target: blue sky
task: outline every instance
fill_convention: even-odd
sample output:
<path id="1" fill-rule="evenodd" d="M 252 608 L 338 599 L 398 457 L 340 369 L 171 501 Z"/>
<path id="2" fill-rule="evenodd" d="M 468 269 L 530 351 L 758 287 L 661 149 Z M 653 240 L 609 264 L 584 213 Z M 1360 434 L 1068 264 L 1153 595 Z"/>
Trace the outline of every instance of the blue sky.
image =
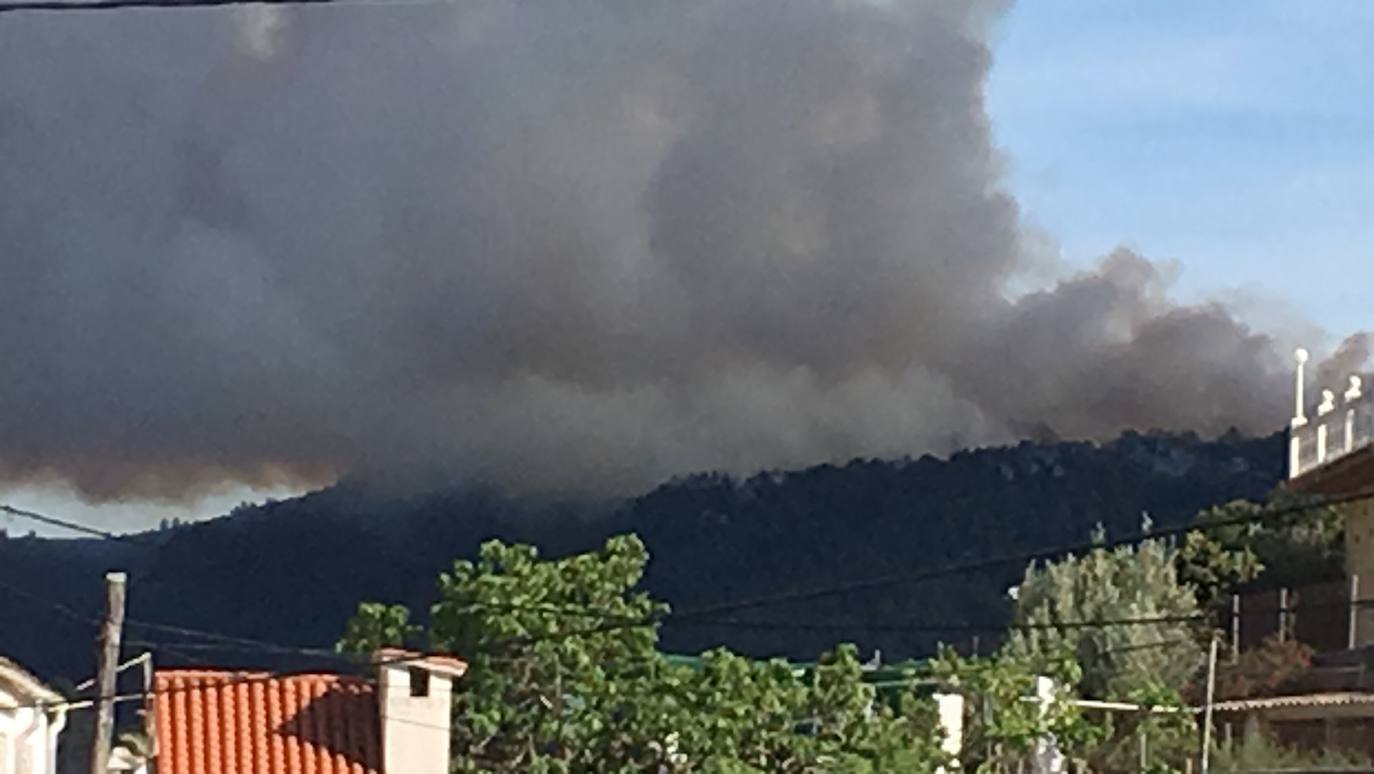
<path id="1" fill-rule="evenodd" d="M 1374 29 L 1374 2 L 1330 0 L 1315 3 L 1238 0 L 1187 2 L 1180 0 L 1029 0 L 1015 5 L 994 33 L 994 68 L 987 96 L 995 134 L 1007 157 L 1009 185 L 1022 203 L 1025 217 L 1058 240 L 1064 259 L 1084 266 L 1121 243 L 1154 259 L 1178 261 L 1182 270 L 1177 292 L 1184 301 L 1220 295 L 1281 319 L 1300 312 L 1336 336 L 1374 326 L 1369 310 L 1374 270 L 1367 267 L 1374 245 L 1374 71 L 1366 49 Z"/>

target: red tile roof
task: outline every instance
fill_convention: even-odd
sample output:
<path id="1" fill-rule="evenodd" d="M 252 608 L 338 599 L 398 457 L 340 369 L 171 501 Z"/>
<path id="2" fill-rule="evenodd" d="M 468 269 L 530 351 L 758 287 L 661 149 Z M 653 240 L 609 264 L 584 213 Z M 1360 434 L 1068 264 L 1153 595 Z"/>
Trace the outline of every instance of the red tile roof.
<path id="1" fill-rule="evenodd" d="M 156 673 L 154 681 L 154 719 L 157 741 L 157 771 L 161 774 L 381 774 L 380 724 L 374 687 L 368 680 L 329 674 L 274 676 L 263 673 L 198 670 L 169 670 Z"/>

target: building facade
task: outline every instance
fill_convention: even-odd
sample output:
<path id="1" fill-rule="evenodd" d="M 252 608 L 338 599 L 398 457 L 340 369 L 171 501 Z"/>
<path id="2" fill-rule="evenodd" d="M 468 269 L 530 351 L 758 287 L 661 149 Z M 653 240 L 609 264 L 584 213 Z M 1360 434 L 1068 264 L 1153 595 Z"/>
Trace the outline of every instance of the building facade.
<path id="1" fill-rule="evenodd" d="M 14 662 L 0 657 L 0 774 L 56 774 L 57 743 L 66 721 L 65 699 Z"/>

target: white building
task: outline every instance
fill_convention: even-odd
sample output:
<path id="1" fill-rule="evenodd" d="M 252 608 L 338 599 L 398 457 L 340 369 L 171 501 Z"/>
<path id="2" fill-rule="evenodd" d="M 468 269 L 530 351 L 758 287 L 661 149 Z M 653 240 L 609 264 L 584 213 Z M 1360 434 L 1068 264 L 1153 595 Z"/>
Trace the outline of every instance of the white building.
<path id="1" fill-rule="evenodd" d="M 66 721 L 64 698 L 46 686 L 31 674 L 13 662 L 0 656 L 0 774 L 56 774 L 57 741 Z"/>

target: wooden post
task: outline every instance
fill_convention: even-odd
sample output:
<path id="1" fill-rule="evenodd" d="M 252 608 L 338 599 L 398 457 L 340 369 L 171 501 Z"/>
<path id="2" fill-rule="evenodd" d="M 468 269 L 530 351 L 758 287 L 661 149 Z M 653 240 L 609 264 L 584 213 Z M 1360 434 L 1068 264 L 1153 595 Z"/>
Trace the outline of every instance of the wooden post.
<path id="1" fill-rule="evenodd" d="M 1139 747 L 1139 771 L 1143 774 L 1148 771 L 1148 747 L 1147 736 L 1142 730 L 1138 735 Z"/>
<path id="2" fill-rule="evenodd" d="M 1209 655 L 1206 691 L 1206 703 L 1204 711 L 1204 722 L 1200 763 L 1199 770 L 1201 774 L 1208 774 L 1211 742 L 1213 707 L 1215 692 L 1215 682 L 1218 646 L 1218 640 L 1215 633 L 1211 640 Z"/>
<path id="3" fill-rule="evenodd" d="M 1239 594 L 1233 594 L 1231 602 L 1231 658 L 1232 664 L 1238 663 L 1240 657 L 1241 647 L 1241 598 Z"/>
<path id="4" fill-rule="evenodd" d="M 114 698 L 125 609 L 126 577 L 124 573 L 111 572 L 106 574 L 106 611 L 98 638 L 96 694 L 95 702 L 96 712 L 95 730 L 92 739 L 91 774 L 108 774 L 110 756 L 114 727 Z"/>
<path id="5" fill-rule="evenodd" d="M 1359 597 L 1359 576 L 1351 573 L 1349 592 L 1349 613 L 1347 647 L 1350 651 L 1357 647 L 1358 639 L 1357 635 L 1358 629 Z"/>

